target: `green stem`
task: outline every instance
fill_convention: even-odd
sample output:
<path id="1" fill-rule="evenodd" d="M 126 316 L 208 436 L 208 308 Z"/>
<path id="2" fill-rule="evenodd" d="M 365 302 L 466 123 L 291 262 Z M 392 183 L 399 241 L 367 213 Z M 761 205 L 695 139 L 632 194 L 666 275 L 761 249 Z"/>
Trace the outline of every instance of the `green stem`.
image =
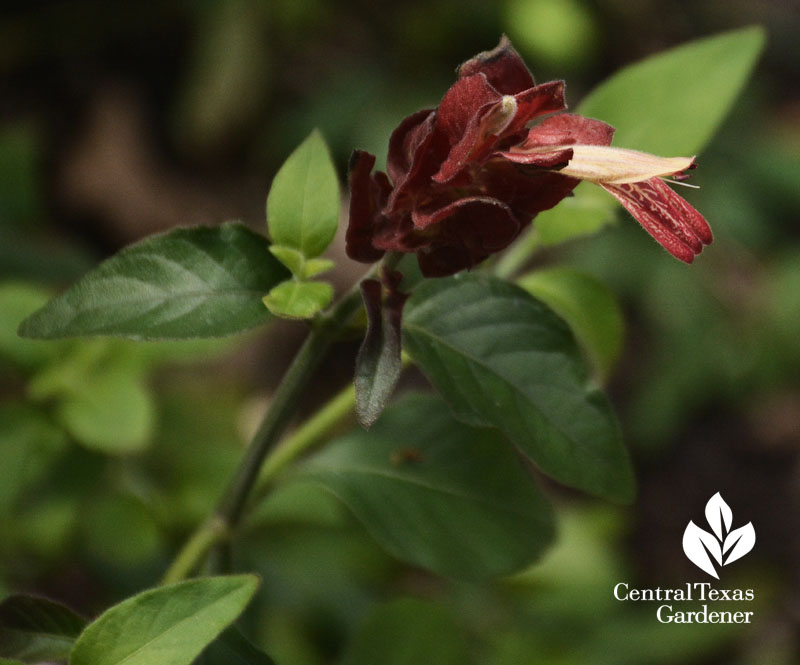
<path id="1" fill-rule="evenodd" d="M 522 236 L 517 239 L 505 253 L 500 256 L 492 272 L 498 277 L 506 279 L 511 277 L 521 269 L 538 247 L 539 243 L 539 237 L 535 229 L 531 226 Z"/>
<path id="2" fill-rule="evenodd" d="M 326 439 L 328 433 L 352 415 L 355 404 L 355 389 L 351 383 L 331 399 L 305 423 L 278 445 L 265 460 L 258 481 L 258 486 L 254 500 L 261 498 L 265 495 L 274 481 L 288 465 Z"/>
<path id="3" fill-rule="evenodd" d="M 245 453 L 218 505 L 213 517 L 200 526 L 183 547 L 164 577 L 164 582 L 173 582 L 185 578 L 197 567 L 213 546 L 230 536 L 240 523 L 251 492 L 260 474 L 262 464 L 289 422 L 299 404 L 303 390 L 330 346 L 361 305 L 360 280 L 330 311 L 320 316 L 284 376 L 271 401 L 267 412 Z M 270 473 L 274 475 L 300 452 L 275 454 Z M 396 255 L 387 255 L 382 263 L 390 270 L 400 258 Z M 378 266 L 370 274 L 377 272 Z"/>
<path id="4" fill-rule="evenodd" d="M 193 570 L 215 544 L 227 537 L 228 531 L 226 524 L 216 516 L 212 516 L 196 531 L 185 544 L 164 575 L 161 584 L 171 584 L 182 580 Z"/>
<path id="5" fill-rule="evenodd" d="M 306 422 L 274 448 L 264 461 L 253 498 L 254 503 L 263 498 L 269 491 L 274 481 L 286 467 L 299 458 L 327 440 L 333 430 L 351 418 L 355 409 L 356 398 L 354 386 L 350 383 L 332 398 Z M 404 352 L 401 357 L 404 369 L 410 364 L 410 357 Z"/>

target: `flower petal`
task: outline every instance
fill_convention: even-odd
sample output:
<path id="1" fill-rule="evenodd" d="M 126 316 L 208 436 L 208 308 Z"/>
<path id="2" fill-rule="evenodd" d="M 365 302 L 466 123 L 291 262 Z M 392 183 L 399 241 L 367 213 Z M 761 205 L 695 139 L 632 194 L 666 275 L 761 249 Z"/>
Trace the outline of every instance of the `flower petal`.
<path id="1" fill-rule="evenodd" d="M 617 198 L 622 204 L 657 241 L 675 257 L 687 263 L 691 263 L 696 255 L 700 253 L 704 244 L 709 244 L 713 238 L 707 222 L 693 207 L 657 177 L 643 182 L 635 183 L 612 184 L 600 183 L 603 188 Z"/>
<path id="2" fill-rule="evenodd" d="M 607 146 L 587 145 L 573 145 L 573 158 L 561 173 L 600 184 L 619 184 L 640 182 L 654 177 L 671 175 L 682 172 L 694 166 L 695 157 L 683 157 L 665 158 L 638 151 Z"/>
<path id="3" fill-rule="evenodd" d="M 601 121 L 573 114 L 562 114 L 545 119 L 534 127 L 530 129 L 527 138 L 517 148 L 522 151 L 532 150 L 542 146 L 564 146 L 577 144 L 588 145 L 601 145 L 606 146 L 610 144 L 614 133 L 614 128 Z"/>
<path id="4" fill-rule="evenodd" d="M 519 222 L 509 207 L 501 201 L 487 197 L 471 197 L 457 200 L 432 212 L 414 211 L 414 223 L 417 228 L 428 228 L 436 224 L 436 240 L 427 248 L 418 253 L 418 259 L 421 270 L 426 277 L 451 275 L 465 268 L 471 268 L 491 254 L 507 247 L 519 234 L 524 225 Z"/>
<path id="5" fill-rule="evenodd" d="M 360 262 L 371 263 L 381 258 L 385 252 L 374 247 L 372 241 L 375 228 L 375 216 L 388 194 L 389 181 L 372 178 L 371 173 L 376 157 L 364 151 L 355 150 L 350 160 L 349 181 L 351 195 L 348 226 L 346 234 L 346 251 L 349 257 Z"/>
<path id="6" fill-rule="evenodd" d="M 480 74 L 460 79 L 446 92 L 437 109 L 435 121 L 435 128 L 437 132 L 443 132 L 447 137 L 451 147 L 461 142 L 471 125 L 476 125 L 485 114 L 496 104 L 502 100 L 502 95 L 490 84 L 485 76 Z"/>
<path id="7" fill-rule="evenodd" d="M 412 167 L 419 148 L 430 134 L 432 130 L 433 118 L 428 119 L 434 112 L 428 109 L 424 109 L 406 117 L 390 136 L 387 160 L 387 172 L 395 185 L 402 181 L 408 174 Z"/>
<path id="8" fill-rule="evenodd" d="M 485 195 L 506 202 L 512 210 L 517 218 L 526 222 L 534 218 L 538 213 L 553 207 L 570 194 L 580 181 L 574 178 L 563 176 L 559 173 L 541 169 L 539 164 L 526 165 L 503 159 L 489 161 L 484 171 L 484 181 Z M 540 154 L 540 158 L 555 162 L 563 157 L 563 153 Z"/>
<path id="9" fill-rule="evenodd" d="M 489 51 L 482 52 L 459 66 L 458 71 L 458 78 L 465 78 L 480 73 L 485 75 L 489 83 L 502 94 L 514 94 L 532 87 L 535 85 L 534 79 L 524 62 L 504 34 L 497 47 Z"/>
<path id="10" fill-rule="evenodd" d="M 561 111 L 566 108 L 564 96 L 564 81 L 552 81 L 525 90 L 514 96 L 518 109 L 513 121 L 508 128 L 506 134 L 515 133 L 523 129 L 526 124 L 539 115 Z"/>

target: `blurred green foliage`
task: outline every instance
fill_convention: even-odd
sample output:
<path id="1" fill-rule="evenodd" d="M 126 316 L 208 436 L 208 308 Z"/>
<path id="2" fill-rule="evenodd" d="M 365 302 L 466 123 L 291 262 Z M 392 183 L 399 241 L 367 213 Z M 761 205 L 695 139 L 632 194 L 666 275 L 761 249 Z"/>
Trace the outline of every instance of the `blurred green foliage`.
<path id="1" fill-rule="evenodd" d="M 769 28 L 770 46 L 737 111 L 701 156 L 691 200 L 712 223 L 717 240 L 690 269 L 673 262 L 627 218 L 598 234 L 538 253 L 537 262 L 559 261 L 606 284 L 621 300 L 628 336 L 615 374 L 603 364 L 644 491 L 636 509 L 615 509 L 553 491 L 560 537 L 539 566 L 511 578 L 474 585 L 438 578 L 387 557 L 332 497 L 309 485 L 287 484 L 255 513 L 235 554 L 240 565 L 263 576 L 260 594 L 241 626 L 281 664 L 450 662 L 507 665 L 610 663 L 699 663 L 793 663 L 799 655 L 785 603 L 798 592 L 790 562 L 798 560 L 797 501 L 780 469 L 797 469 L 800 402 L 800 249 L 796 221 L 800 212 L 800 133 L 797 128 L 796 14 L 760 3 L 640 3 L 536 0 L 379 2 L 307 0 L 166 2 L 154 7 L 75 0 L 8 9 L 0 19 L 0 275 L 7 281 L 0 289 L 0 592 L 39 590 L 92 614 L 156 581 L 184 536 L 207 515 L 241 453 L 248 399 L 263 389 L 263 363 L 244 371 L 219 343 L 135 345 L 114 341 L 40 343 L 15 337 L 16 325 L 47 298 L 121 243 L 113 211 L 90 219 L 70 203 L 61 184 L 70 147 L 85 140 L 94 98 L 113 86 L 130 86 L 149 111 L 147 136 L 168 168 L 197 184 L 232 180 L 264 183 L 312 127 L 319 126 L 330 141 L 341 174 L 352 147 L 373 151 L 383 163 L 388 135 L 405 114 L 437 103 L 457 63 L 509 34 L 540 80 L 565 77 L 572 108 L 593 85 L 622 65 L 688 39 L 761 21 Z M 616 602 L 609 591 L 618 580 L 663 586 L 683 583 L 692 572 L 640 545 L 645 515 L 657 515 L 660 535 L 654 546 L 680 558 L 668 517 L 702 505 L 710 482 L 741 490 L 757 515 L 775 512 L 775 524 L 755 521 L 760 542 L 735 584 L 759 588 L 758 623 L 745 630 L 656 624 L 650 608 Z M 700 438 L 709 438 L 718 456 L 689 458 L 685 450 Z M 663 473 L 671 473 L 668 493 L 648 493 Z M 616 350 L 598 341 L 597 354 L 609 363 Z M 259 185 L 251 210 L 261 211 L 265 187 Z M 772 505 L 764 486 L 775 486 L 782 505 Z"/>

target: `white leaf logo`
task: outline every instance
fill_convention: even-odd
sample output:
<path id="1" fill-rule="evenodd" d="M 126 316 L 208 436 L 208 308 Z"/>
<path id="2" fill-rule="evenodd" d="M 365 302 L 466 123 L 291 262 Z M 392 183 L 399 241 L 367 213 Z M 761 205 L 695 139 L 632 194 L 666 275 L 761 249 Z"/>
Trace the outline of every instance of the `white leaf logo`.
<path id="1" fill-rule="evenodd" d="M 719 579 L 716 566 L 724 566 L 741 558 L 751 551 L 755 543 L 755 531 L 751 522 L 741 527 L 731 530 L 733 519 L 732 510 L 718 492 L 707 502 L 705 509 L 705 517 L 713 533 L 706 531 L 690 521 L 683 534 L 683 549 L 689 560 L 705 572 Z"/>

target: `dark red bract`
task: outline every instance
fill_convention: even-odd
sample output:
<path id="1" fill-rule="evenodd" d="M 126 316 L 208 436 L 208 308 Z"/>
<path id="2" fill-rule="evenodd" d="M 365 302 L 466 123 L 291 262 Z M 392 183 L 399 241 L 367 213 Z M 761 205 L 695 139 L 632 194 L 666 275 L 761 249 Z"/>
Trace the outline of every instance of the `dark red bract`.
<path id="1" fill-rule="evenodd" d="M 529 129 L 528 125 L 538 117 L 565 110 L 563 83 L 559 81 L 536 85 L 531 73 L 505 36 L 494 50 L 478 55 L 460 66 L 456 83 L 446 92 L 437 109 L 419 111 L 406 118 L 391 135 L 386 172 L 372 173 L 375 157 L 363 151 L 354 152 L 350 168 L 351 207 L 347 238 L 347 255 L 361 262 L 375 262 L 387 251 L 416 252 L 423 275 L 431 277 L 449 275 L 473 266 L 509 245 L 539 212 L 553 207 L 573 190 L 581 180 L 556 172 L 573 158 L 570 144 L 610 145 L 613 129 L 604 123 L 568 113 L 550 117 Z"/>

